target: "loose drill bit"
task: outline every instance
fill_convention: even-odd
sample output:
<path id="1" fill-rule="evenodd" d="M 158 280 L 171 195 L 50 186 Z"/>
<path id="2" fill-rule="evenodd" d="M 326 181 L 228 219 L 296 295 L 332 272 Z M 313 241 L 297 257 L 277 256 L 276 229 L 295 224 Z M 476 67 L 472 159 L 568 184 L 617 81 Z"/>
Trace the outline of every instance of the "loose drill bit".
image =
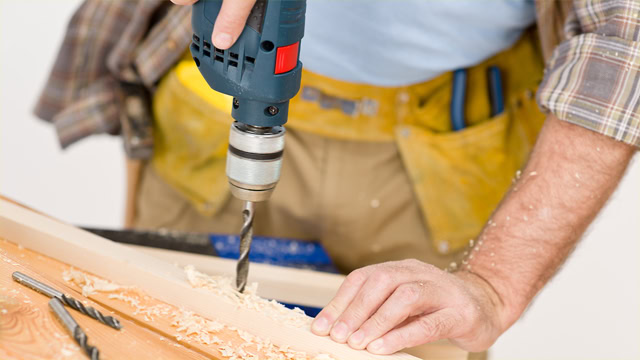
<path id="1" fill-rule="evenodd" d="M 115 329 L 120 330 L 122 327 L 121 323 L 115 318 L 111 316 L 106 316 L 94 308 L 90 306 L 86 306 L 79 301 L 75 299 L 64 294 L 62 294 L 60 300 L 66 305 L 102 323 Z"/>
<path id="2" fill-rule="evenodd" d="M 253 203 L 248 200 L 242 213 L 243 215 L 243 224 L 241 230 L 240 241 L 239 256 L 236 269 L 236 286 L 239 292 L 243 292 L 247 282 L 249 266 L 249 253 L 251 245 L 253 233 L 253 228 L 254 210 Z"/>
<path id="3" fill-rule="evenodd" d="M 87 335 L 64 307 L 61 301 L 57 297 L 53 297 L 49 302 L 49 306 L 53 311 L 56 316 L 72 336 L 77 343 L 85 352 L 91 360 L 99 360 L 99 352 L 97 348 L 88 344 L 87 339 Z"/>
<path id="4" fill-rule="evenodd" d="M 86 306 L 79 301 L 73 298 L 68 296 L 61 292 L 20 272 L 15 272 L 11 275 L 15 281 L 32 289 L 52 298 L 56 298 L 66 305 L 102 323 L 118 330 L 122 328 L 121 323 L 115 318 L 111 316 L 105 316 L 93 307 Z"/>

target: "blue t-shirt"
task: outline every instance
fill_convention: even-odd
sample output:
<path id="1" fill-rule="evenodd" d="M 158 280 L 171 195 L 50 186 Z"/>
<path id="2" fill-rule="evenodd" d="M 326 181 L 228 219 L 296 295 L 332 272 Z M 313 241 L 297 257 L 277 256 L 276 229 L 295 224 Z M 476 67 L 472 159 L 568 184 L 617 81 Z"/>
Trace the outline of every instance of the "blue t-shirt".
<path id="1" fill-rule="evenodd" d="M 511 46 L 519 38 L 523 31 L 535 21 L 534 0 L 308 0 L 307 6 L 305 35 L 301 47 L 301 60 L 306 68 L 316 73 L 345 81 L 383 86 L 399 86 L 423 82 L 453 69 L 472 66 Z"/>

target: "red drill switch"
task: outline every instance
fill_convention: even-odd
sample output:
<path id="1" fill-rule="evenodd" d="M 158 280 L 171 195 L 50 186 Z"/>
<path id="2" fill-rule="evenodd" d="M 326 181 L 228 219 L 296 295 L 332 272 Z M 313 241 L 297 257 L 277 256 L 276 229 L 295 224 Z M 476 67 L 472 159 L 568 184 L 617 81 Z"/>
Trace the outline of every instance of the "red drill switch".
<path id="1" fill-rule="evenodd" d="M 298 59 L 299 41 L 295 43 L 290 45 L 277 48 L 276 61 L 275 70 L 275 74 L 280 74 L 285 73 L 292 70 L 296 67 Z"/>

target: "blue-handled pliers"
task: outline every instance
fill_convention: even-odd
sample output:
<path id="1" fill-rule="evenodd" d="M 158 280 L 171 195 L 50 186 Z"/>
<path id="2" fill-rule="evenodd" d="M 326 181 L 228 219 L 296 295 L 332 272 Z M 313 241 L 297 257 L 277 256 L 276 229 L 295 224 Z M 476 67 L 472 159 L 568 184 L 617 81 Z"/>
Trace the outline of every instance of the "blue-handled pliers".
<path id="1" fill-rule="evenodd" d="M 450 111 L 451 121 L 453 131 L 459 131 L 466 127 L 465 115 L 466 93 L 468 73 L 467 69 L 458 69 L 453 72 L 452 86 L 451 105 Z M 504 111 L 504 96 L 503 92 L 501 70 L 496 66 L 490 66 L 487 70 L 487 78 L 490 102 L 491 102 L 491 117 L 496 116 Z"/>

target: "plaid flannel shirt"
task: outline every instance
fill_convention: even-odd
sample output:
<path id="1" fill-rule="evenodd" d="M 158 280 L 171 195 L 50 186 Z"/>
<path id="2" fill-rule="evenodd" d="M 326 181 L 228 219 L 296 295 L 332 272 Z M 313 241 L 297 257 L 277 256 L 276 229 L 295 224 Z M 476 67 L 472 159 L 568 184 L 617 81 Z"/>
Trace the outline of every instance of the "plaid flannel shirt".
<path id="1" fill-rule="evenodd" d="M 538 91 L 537 98 L 542 109 L 551 112 L 560 119 L 579 125 L 628 144 L 640 147 L 640 0 L 573 0 L 573 11 L 570 11 L 564 25 L 564 40 L 556 47 L 547 64 L 544 79 Z"/>
<path id="2" fill-rule="evenodd" d="M 62 148 L 92 134 L 109 133 L 115 134 L 119 132 L 122 119 L 127 116 L 124 104 L 125 87 L 137 84 L 153 91 L 154 86 L 161 78 L 180 58 L 187 48 L 191 38 L 190 6 L 175 6 L 166 0 L 86 0 L 71 18 L 60 50 L 44 89 L 35 107 L 36 116 L 54 123 Z"/>
<path id="3" fill-rule="evenodd" d="M 91 134 L 118 133 L 125 109 L 122 105 L 123 83 L 141 85 L 152 91 L 155 85 L 182 55 L 187 48 L 191 38 L 190 7 L 178 7 L 165 0 L 86 0 L 71 19 L 59 54 L 35 110 L 36 116 L 54 123 L 63 148 Z M 544 79 L 538 91 L 538 101 L 543 110 L 555 114 L 558 118 L 640 147 L 640 3 L 636 0 L 536 0 L 543 53 L 549 58 Z"/>

